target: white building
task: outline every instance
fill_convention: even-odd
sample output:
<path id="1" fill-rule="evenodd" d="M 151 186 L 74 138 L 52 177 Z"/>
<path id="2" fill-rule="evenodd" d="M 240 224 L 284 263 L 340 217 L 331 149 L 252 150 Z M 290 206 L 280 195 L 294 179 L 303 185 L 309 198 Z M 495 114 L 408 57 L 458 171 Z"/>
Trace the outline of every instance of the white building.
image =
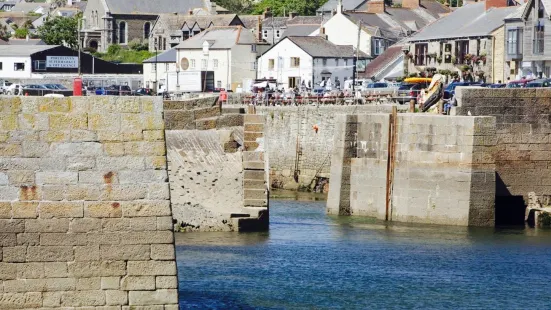
<path id="1" fill-rule="evenodd" d="M 256 73 L 257 41 L 253 33 L 246 29 L 240 26 L 230 26 L 226 27 L 212 27 L 182 42 L 175 48 L 177 52 L 176 57 L 179 70 L 184 71 L 214 71 L 214 88 L 222 88 L 235 90 L 239 87 L 249 83 L 256 78 Z"/>
<path id="2" fill-rule="evenodd" d="M 144 83 L 143 85 L 147 88 L 151 88 L 155 87 L 156 81 L 158 81 L 159 89 L 156 90 L 156 92 L 162 91 L 167 89 L 168 77 L 168 72 L 177 72 L 176 63 L 176 54 L 177 54 L 175 49 L 171 49 L 158 55 L 148 59 L 143 62 L 143 69 Z"/>
<path id="3" fill-rule="evenodd" d="M 258 78 L 276 79 L 279 87 L 285 88 L 304 87 L 313 88 L 318 85 L 323 81 L 331 80 L 332 85 L 337 85 L 344 86 L 344 81 L 353 77 L 355 55 L 354 48 L 350 45 L 336 45 L 321 36 L 291 36 L 285 38 L 279 42 L 261 56 L 258 61 Z M 359 60 L 364 63 L 368 58 L 365 53 L 360 52 Z"/>
<path id="4" fill-rule="evenodd" d="M 0 79 L 24 79 L 35 78 L 39 75 L 34 72 L 32 56 L 37 53 L 57 47 L 58 46 L 40 45 L 2 45 L 0 48 Z"/>

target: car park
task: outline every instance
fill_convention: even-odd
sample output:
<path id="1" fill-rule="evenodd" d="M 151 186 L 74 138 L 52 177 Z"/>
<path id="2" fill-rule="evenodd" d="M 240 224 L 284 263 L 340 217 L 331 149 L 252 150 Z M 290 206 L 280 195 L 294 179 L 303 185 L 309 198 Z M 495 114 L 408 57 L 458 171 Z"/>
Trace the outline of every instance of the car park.
<path id="1" fill-rule="evenodd" d="M 551 79 L 540 79 L 536 80 L 533 80 L 527 83 L 526 83 L 525 87 L 528 88 L 536 88 L 547 87 L 551 87 Z"/>

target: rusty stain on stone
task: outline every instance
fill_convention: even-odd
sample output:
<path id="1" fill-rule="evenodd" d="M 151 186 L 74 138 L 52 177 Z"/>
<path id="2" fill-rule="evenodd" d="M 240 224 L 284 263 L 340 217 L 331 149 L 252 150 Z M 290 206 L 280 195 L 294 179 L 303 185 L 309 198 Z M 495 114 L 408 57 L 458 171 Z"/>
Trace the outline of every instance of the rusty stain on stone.
<path id="1" fill-rule="evenodd" d="M 38 198 L 37 191 L 37 187 L 33 185 L 34 186 L 21 186 L 20 200 L 24 201 L 35 200 L 39 200 Z"/>
<path id="2" fill-rule="evenodd" d="M 113 180 L 113 176 L 114 176 L 113 172 L 109 172 L 107 173 L 103 176 L 104 178 L 104 182 L 107 184 L 112 184 Z"/>
<path id="3" fill-rule="evenodd" d="M 116 202 L 114 202 L 113 204 L 112 202 L 112 207 L 115 208 L 119 208 L 120 207 L 120 203 Z"/>

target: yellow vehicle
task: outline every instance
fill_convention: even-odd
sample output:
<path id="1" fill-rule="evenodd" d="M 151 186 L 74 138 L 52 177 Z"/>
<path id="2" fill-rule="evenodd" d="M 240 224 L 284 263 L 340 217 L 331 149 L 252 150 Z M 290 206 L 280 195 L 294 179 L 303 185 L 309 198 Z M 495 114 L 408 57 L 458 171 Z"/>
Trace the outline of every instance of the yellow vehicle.
<path id="1" fill-rule="evenodd" d="M 426 83 L 430 84 L 432 80 L 432 78 L 431 78 L 413 77 L 411 78 L 407 78 L 402 81 L 405 83 L 411 84 L 422 83 Z"/>

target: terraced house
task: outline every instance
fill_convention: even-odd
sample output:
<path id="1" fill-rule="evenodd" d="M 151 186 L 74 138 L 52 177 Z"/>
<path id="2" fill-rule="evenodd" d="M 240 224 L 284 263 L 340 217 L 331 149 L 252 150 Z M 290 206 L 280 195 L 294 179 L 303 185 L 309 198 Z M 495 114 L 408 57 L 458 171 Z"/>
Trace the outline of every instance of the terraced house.
<path id="1" fill-rule="evenodd" d="M 506 80 L 505 67 L 505 40 L 504 19 L 515 12 L 519 7 L 508 5 L 513 4 L 507 0 L 490 0 L 483 2 L 469 3 L 459 8 L 449 15 L 429 25 L 413 36 L 408 38 L 403 48 L 405 54 L 404 75 L 421 75 L 433 73 L 440 73 L 446 76 L 455 77 L 470 81 L 482 80 L 488 82 L 497 82 Z"/>

